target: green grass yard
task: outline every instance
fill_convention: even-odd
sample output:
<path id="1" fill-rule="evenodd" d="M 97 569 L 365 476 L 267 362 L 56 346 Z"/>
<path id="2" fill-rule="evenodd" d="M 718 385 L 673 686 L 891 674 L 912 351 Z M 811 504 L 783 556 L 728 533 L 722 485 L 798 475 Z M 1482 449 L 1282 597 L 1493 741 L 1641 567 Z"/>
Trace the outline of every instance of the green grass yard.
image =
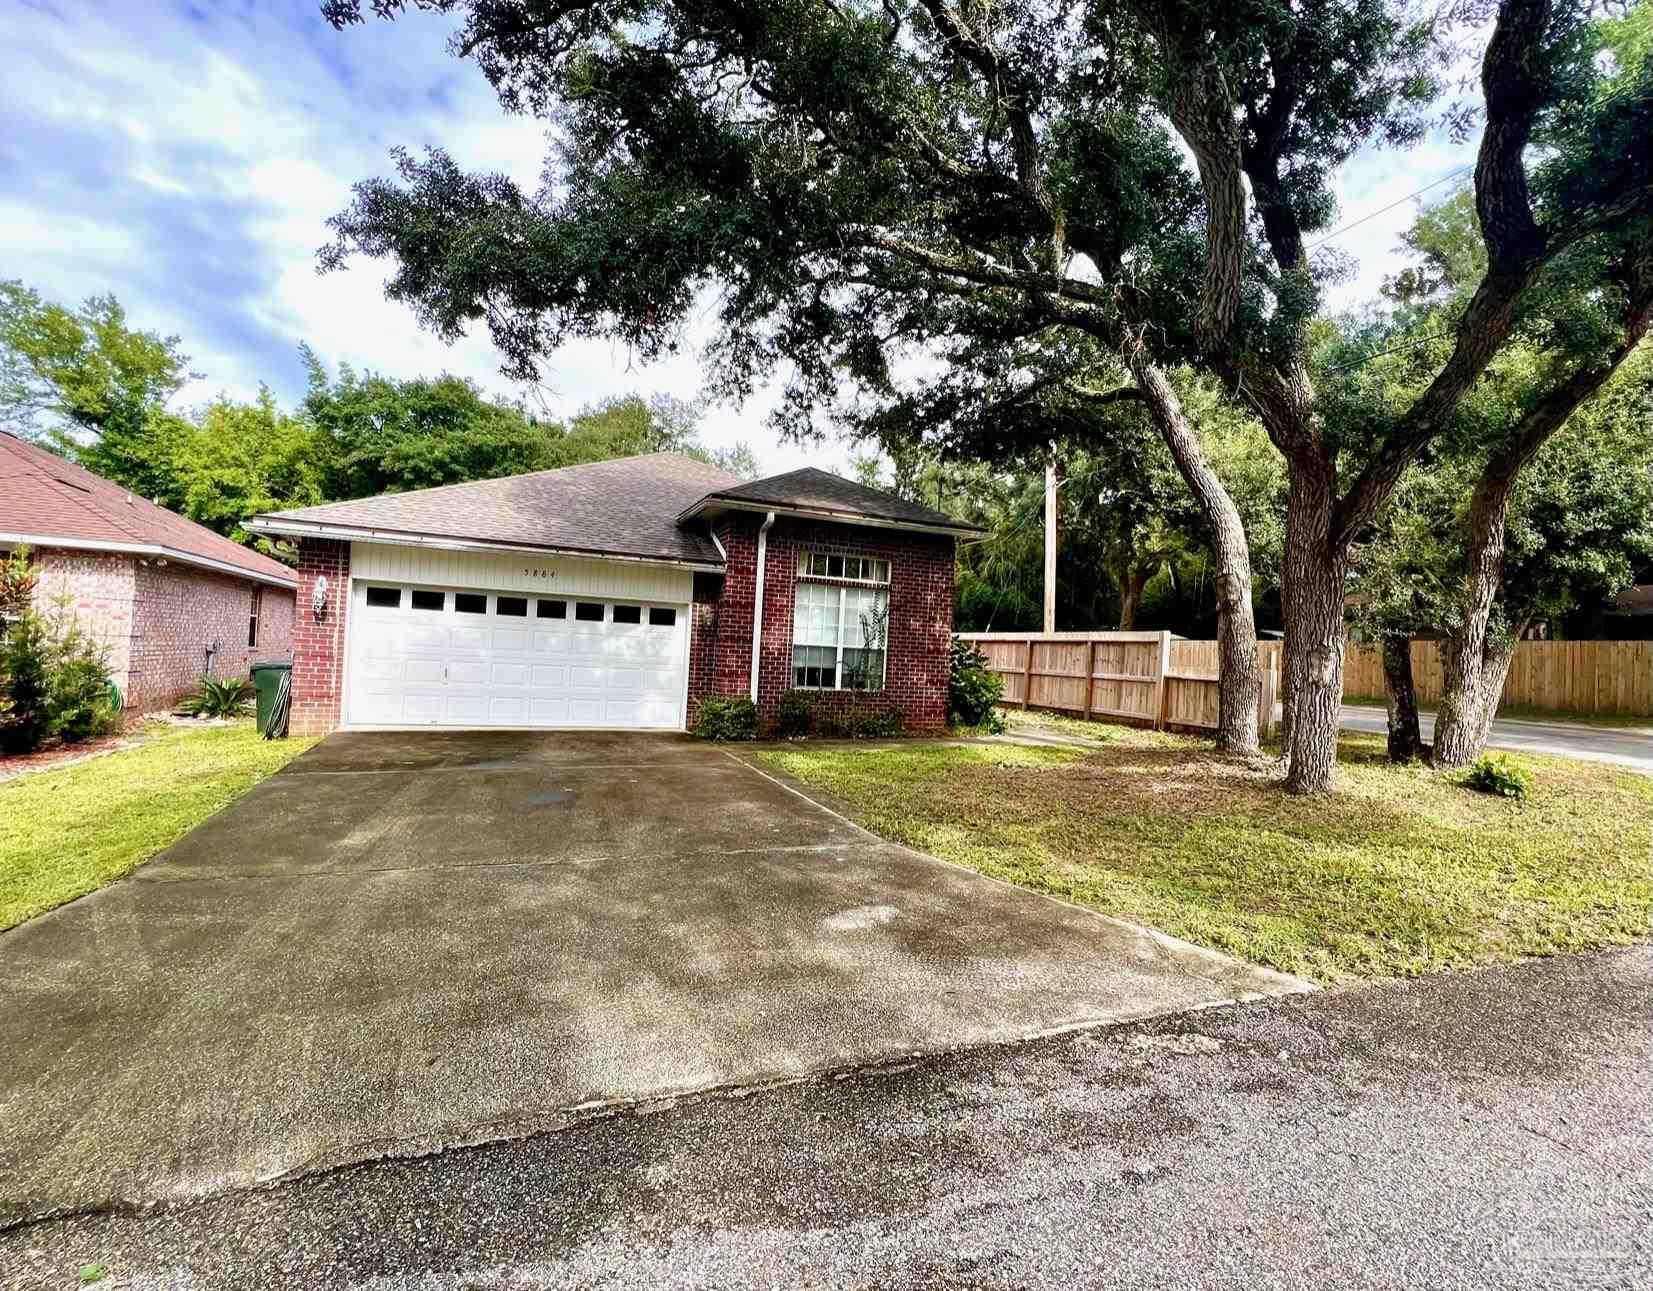
<path id="1" fill-rule="evenodd" d="M 1620 945 L 1647 938 L 1653 918 L 1653 778 L 1581 761 L 1517 756 L 1537 776 L 1534 792 L 1524 804 L 1475 793 L 1430 768 L 1388 765 L 1379 736 L 1344 737 L 1338 788 L 1329 798 L 1292 799 L 1279 792 L 1275 764 L 1249 766 L 1220 757 L 1199 740 L 1121 727 L 1017 715 L 1014 721 L 1104 742 L 1101 749 L 931 742 L 874 746 L 812 745 L 754 751 L 756 759 L 824 793 L 883 836 L 1006 880 L 1323 983 L 1421 973 L 1525 956 Z"/>
<path id="2" fill-rule="evenodd" d="M 137 746 L 61 768 L 33 772 L 0 784 L 0 929 L 6 929 L 121 878 L 310 746 L 314 740 L 261 741 L 250 721 L 231 726 L 191 729 L 150 724 Z"/>

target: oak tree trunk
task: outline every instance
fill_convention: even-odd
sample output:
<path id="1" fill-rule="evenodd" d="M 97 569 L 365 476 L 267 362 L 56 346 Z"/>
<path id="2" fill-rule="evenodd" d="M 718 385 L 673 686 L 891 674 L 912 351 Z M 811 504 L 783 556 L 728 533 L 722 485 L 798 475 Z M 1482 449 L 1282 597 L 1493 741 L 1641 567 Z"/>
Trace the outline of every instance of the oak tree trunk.
<path id="1" fill-rule="evenodd" d="M 1442 642 L 1445 683 L 1432 746 L 1432 764 L 1443 769 L 1462 767 L 1475 761 L 1482 753 L 1496 715 L 1515 646 L 1515 638 L 1487 640 L 1478 652 L 1453 638 Z"/>
<path id="2" fill-rule="evenodd" d="M 1198 501 L 1211 528 L 1216 570 L 1217 637 L 1219 660 L 1219 719 L 1216 743 L 1222 751 L 1253 756 L 1259 752 L 1259 704 L 1261 680 L 1252 603 L 1249 549 L 1243 523 L 1231 496 L 1207 460 L 1197 437 L 1164 373 L 1150 361 L 1140 340 L 1126 347 L 1125 358 L 1151 416 L 1184 479 Z"/>
<path id="3" fill-rule="evenodd" d="M 1137 616 L 1150 572 L 1146 566 L 1133 562 L 1128 565 L 1120 582 L 1121 605 L 1119 631 L 1134 631 Z"/>
<path id="4" fill-rule="evenodd" d="M 1432 762 L 1440 768 L 1465 766 L 1480 756 L 1495 716 L 1518 632 L 1513 624 L 1508 638 L 1493 630 L 1492 615 L 1503 585 L 1508 509 L 1521 463 L 1506 454 L 1495 456 L 1485 468 L 1472 497 L 1469 515 L 1462 611 L 1449 635 L 1442 641 L 1443 689 L 1433 741 Z"/>
<path id="5" fill-rule="evenodd" d="M 1390 760 L 1399 763 L 1411 762 L 1421 756 L 1422 744 L 1409 637 L 1402 634 L 1384 634 L 1380 645 L 1384 674 L 1387 715 L 1387 752 Z"/>
<path id="6" fill-rule="evenodd" d="M 1296 795 L 1326 792 L 1332 785 L 1342 690 L 1342 670 L 1345 639 L 1344 604 L 1347 546 L 1334 538 L 1335 474 L 1329 461 L 1319 452 L 1307 452 L 1291 458 L 1288 521 L 1282 574 L 1287 750 L 1286 789 Z"/>

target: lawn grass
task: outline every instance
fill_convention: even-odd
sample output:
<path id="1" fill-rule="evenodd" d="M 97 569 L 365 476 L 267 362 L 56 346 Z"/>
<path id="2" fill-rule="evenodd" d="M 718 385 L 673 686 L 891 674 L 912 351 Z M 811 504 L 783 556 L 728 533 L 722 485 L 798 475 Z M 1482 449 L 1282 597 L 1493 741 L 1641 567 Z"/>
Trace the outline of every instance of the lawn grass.
<path id="1" fill-rule="evenodd" d="M 1535 772 L 1535 790 L 1524 804 L 1479 794 L 1426 767 L 1389 765 L 1379 736 L 1350 735 L 1341 739 L 1338 789 L 1327 797 L 1294 800 L 1278 790 L 1278 764 L 1226 760 L 1198 739 L 1042 716 L 1036 724 L 1052 731 L 1072 726 L 1105 745 L 1095 749 L 928 742 L 867 747 L 809 744 L 754 753 L 761 761 L 827 793 L 875 832 L 971 868 L 1321 983 L 1414 974 L 1533 955 L 1625 944 L 1647 938 L 1653 918 L 1653 779 L 1599 764 L 1523 755 L 1515 759 Z"/>
<path id="2" fill-rule="evenodd" d="M 138 746 L 61 768 L 26 774 L 0 785 L 0 929 L 9 928 L 122 877 L 310 746 L 315 740 L 263 741 L 250 722 L 201 730 L 149 725 Z"/>

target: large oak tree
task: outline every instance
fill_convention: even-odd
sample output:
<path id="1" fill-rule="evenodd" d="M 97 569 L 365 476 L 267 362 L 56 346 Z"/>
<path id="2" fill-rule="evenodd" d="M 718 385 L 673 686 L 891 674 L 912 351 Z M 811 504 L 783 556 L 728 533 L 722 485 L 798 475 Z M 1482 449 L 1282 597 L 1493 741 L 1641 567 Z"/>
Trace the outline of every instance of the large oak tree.
<path id="1" fill-rule="evenodd" d="M 470 176 L 444 153 L 400 157 L 400 180 L 361 184 L 326 260 L 362 251 L 397 262 L 388 290 L 449 336 L 482 319 L 520 375 L 569 334 L 610 334 L 651 353 L 673 343 L 699 291 L 720 288 L 723 329 L 711 353 L 732 390 L 784 368 L 793 413 L 832 398 L 846 377 L 874 389 L 892 386 L 891 349 L 933 350 L 960 336 L 1006 346 L 1069 334 L 1105 346 L 1131 383 L 1091 397 L 1141 401 L 1209 518 L 1218 559 L 1224 744 L 1255 748 L 1256 659 L 1244 528 L 1164 373 L 1185 358 L 1218 375 L 1254 409 L 1289 466 L 1290 493 L 1283 582 L 1290 789 L 1309 793 L 1329 786 L 1334 759 L 1349 548 L 1510 336 L 1523 301 L 1559 256 L 1646 218 L 1653 114 L 1644 78 L 1604 105 L 1584 6 L 1543 0 L 1502 0 L 1483 63 L 1484 130 L 1474 182 L 1489 271 L 1451 325 L 1455 344 L 1428 387 L 1372 436 L 1346 439 L 1320 415 L 1311 357 L 1324 268 L 1311 257 L 1308 237 L 1332 223 L 1335 172 L 1360 147 L 1415 138 L 1437 87 L 1427 71 L 1442 29 L 1385 0 L 1253 0 L 1242 4 L 941 0 L 419 0 L 417 7 L 462 13 L 455 52 L 476 58 L 508 109 L 544 116 L 557 137 L 542 190 L 530 195 L 499 176 Z M 338 25 L 364 18 L 361 0 L 329 0 L 323 10 Z M 402 11 L 402 0 L 373 0 L 382 17 Z"/>

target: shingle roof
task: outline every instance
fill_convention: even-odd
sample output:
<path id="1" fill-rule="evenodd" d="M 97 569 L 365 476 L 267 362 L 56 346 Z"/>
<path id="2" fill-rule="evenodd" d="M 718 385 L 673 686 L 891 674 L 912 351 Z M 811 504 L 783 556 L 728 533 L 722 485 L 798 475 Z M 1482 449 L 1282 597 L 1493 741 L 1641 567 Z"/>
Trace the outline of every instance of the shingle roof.
<path id="1" fill-rule="evenodd" d="M 722 469 L 680 454 L 656 453 L 484 481 L 465 483 L 274 513 L 259 519 L 422 536 L 719 565 L 722 559 L 708 536 L 678 525 L 678 515 L 712 490 L 731 487 L 739 478 Z"/>
<path id="2" fill-rule="evenodd" d="M 718 501 L 764 505 L 843 516 L 858 516 L 901 523 L 975 532 L 979 527 L 954 519 L 941 511 L 809 466 L 794 471 L 710 492 L 689 513 L 712 508 Z"/>
<path id="3" fill-rule="evenodd" d="M 0 533 L 47 546 L 55 539 L 65 544 L 86 543 L 130 549 L 160 549 L 179 558 L 230 566 L 251 575 L 296 587 L 296 576 L 290 568 L 146 500 L 46 450 L 0 430 Z"/>

